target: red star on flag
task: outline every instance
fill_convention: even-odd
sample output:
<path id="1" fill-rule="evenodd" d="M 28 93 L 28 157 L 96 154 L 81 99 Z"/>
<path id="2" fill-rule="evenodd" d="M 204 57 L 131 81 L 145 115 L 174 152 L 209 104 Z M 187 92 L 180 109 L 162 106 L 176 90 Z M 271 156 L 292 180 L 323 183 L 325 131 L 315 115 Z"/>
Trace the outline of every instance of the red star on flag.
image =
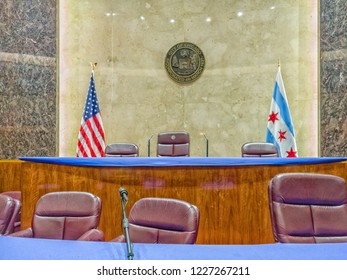
<path id="1" fill-rule="evenodd" d="M 277 138 L 281 141 L 280 142 L 284 139 L 286 139 L 285 135 L 287 131 L 281 131 L 281 130 L 277 133 L 279 133 L 279 137 Z"/>
<path id="2" fill-rule="evenodd" d="M 274 124 L 276 120 L 280 120 L 277 118 L 278 112 L 276 113 L 275 114 L 272 110 L 272 112 L 269 116 L 269 117 L 268 121 L 272 121 Z"/>
<path id="3" fill-rule="evenodd" d="M 291 148 L 290 151 L 286 151 L 288 155 L 286 156 L 289 157 L 297 157 L 296 154 L 297 152 L 292 149 L 294 148 Z"/>

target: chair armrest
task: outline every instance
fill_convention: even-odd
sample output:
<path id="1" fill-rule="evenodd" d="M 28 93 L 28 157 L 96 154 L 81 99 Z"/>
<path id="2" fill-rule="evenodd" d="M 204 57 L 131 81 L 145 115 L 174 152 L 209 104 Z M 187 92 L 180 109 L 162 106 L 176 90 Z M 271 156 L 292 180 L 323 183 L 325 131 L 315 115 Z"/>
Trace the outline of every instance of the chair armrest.
<path id="1" fill-rule="evenodd" d="M 113 239 L 109 241 L 111 242 L 125 242 L 125 238 L 124 235 L 121 235 L 116 237 Z"/>
<path id="2" fill-rule="evenodd" d="M 104 235 L 103 231 L 102 231 L 98 229 L 91 229 L 78 238 L 78 240 L 85 241 L 105 241 Z"/>
<path id="3" fill-rule="evenodd" d="M 21 230 L 10 234 L 7 236 L 22 237 L 32 238 L 33 236 L 32 228 L 27 228 L 29 229 Z"/>

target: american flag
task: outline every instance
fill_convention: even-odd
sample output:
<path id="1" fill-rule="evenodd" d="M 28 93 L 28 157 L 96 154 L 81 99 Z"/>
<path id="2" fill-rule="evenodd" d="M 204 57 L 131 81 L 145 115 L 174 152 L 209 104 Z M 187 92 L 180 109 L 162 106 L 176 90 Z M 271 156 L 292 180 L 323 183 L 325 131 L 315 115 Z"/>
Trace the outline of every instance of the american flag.
<path id="1" fill-rule="evenodd" d="M 280 157 L 298 157 L 294 128 L 292 121 L 288 103 L 285 90 L 284 85 L 281 74 L 280 67 L 278 67 L 278 72 L 276 78 L 273 95 L 269 116 L 268 120 L 266 138 L 266 142 L 274 143 L 277 147 Z"/>
<path id="2" fill-rule="evenodd" d="M 105 149 L 105 135 L 102 121 L 97 97 L 96 92 L 94 80 L 94 71 L 92 71 L 89 86 L 88 93 L 83 114 L 80 128 L 78 138 L 78 142 L 76 156 L 79 157 L 103 157 Z"/>

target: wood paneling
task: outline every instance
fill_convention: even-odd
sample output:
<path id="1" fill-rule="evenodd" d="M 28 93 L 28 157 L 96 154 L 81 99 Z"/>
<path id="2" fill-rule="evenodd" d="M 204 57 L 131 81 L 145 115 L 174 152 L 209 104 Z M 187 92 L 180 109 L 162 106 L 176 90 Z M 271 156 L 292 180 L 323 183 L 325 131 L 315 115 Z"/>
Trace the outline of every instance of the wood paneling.
<path id="1" fill-rule="evenodd" d="M 240 166 L 206 167 L 83 167 L 14 161 L 0 161 L 0 191 L 15 189 L 22 191 L 23 206 L 22 213 L 22 228 L 30 227 L 34 207 L 39 197 L 47 192 L 67 190 L 86 191 L 93 193 L 102 199 L 103 205 L 100 227 L 105 233 L 106 241 L 113 238 L 122 233 L 119 187 L 123 186 L 129 193 L 128 211 L 135 201 L 143 197 L 153 196 L 160 197 L 171 197 L 185 200 L 198 206 L 201 214 L 200 225 L 197 243 L 204 244 L 247 244 L 274 243 L 273 239 L 268 204 L 267 184 L 274 175 L 284 172 L 312 172 L 338 175 L 345 179 L 346 162 L 338 163 L 303 165 Z"/>

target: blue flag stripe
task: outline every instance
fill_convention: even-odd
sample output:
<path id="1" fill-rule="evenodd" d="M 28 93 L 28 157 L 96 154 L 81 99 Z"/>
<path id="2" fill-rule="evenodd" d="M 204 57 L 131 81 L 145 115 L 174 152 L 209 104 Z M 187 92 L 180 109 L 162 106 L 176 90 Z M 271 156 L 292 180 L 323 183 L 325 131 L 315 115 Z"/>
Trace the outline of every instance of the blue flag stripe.
<path id="1" fill-rule="evenodd" d="M 294 136 L 294 131 L 288 105 L 286 100 L 284 98 L 280 91 L 280 89 L 278 85 L 278 81 L 276 81 L 274 91 L 273 97 L 275 101 L 280 109 L 280 113 L 283 119 L 287 126 L 290 130 L 293 136 Z"/>
<path id="2" fill-rule="evenodd" d="M 276 140 L 274 136 L 270 130 L 268 129 L 267 128 L 266 137 L 266 142 L 275 144 L 277 148 L 279 155 L 279 157 L 282 157 L 281 149 Z"/>

